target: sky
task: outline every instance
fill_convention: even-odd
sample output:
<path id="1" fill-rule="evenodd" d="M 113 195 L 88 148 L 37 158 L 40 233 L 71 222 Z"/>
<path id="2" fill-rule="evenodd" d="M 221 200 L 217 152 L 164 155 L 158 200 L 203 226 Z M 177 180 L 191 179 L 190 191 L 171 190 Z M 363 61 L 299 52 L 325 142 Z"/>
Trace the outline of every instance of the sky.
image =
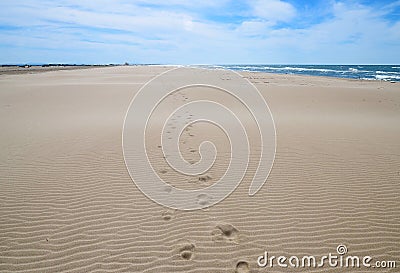
<path id="1" fill-rule="evenodd" d="M 320 0 L 141 0 L 0 0 L 0 64 L 51 63 L 104 64 L 125 62 L 142 64 L 146 63 L 169 64 L 400 64 L 400 1 L 378 0 L 344 0 L 340 1 Z"/>

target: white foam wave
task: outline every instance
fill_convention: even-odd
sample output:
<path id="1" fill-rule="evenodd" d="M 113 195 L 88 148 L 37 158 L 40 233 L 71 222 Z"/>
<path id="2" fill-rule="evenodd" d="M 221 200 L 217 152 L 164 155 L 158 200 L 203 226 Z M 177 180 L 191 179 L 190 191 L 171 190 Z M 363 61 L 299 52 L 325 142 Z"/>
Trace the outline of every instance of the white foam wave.
<path id="1" fill-rule="evenodd" d="M 261 67 L 253 66 L 227 66 L 227 68 L 235 69 L 244 70 L 246 69 L 249 70 L 259 69 Z"/>
<path id="2" fill-rule="evenodd" d="M 400 72 L 394 71 L 368 70 L 368 67 L 359 66 L 355 67 L 341 66 L 334 66 L 325 68 L 323 67 L 318 67 L 286 66 L 281 65 L 279 66 L 271 65 L 273 66 L 251 65 L 221 65 L 223 66 L 214 65 L 213 68 L 215 69 L 222 68 L 245 71 L 258 71 L 296 74 L 297 73 L 307 74 L 312 75 L 325 75 L 332 76 L 337 75 L 340 77 L 349 78 L 347 77 L 370 80 L 400 81 Z M 395 66 L 391 69 L 400 68 L 400 66 Z"/>
<path id="3" fill-rule="evenodd" d="M 324 72 L 338 72 L 337 70 L 327 69 L 308 68 L 304 68 L 290 67 L 285 67 L 286 70 L 303 71 L 307 71 Z"/>
<path id="4" fill-rule="evenodd" d="M 392 79 L 400 80 L 400 76 L 392 75 L 376 75 L 375 78 L 379 80 L 394 80 Z"/>
<path id="5" fill-rule="evenodd" d="M 384 71 L 376 71 L 377 74 L 389 74 L 400 75 L 400 72 L 396 72 Z"/>
<path id="6" fill-rule="evenodd" d="M 271 67 L 265 66 L 267 67 L 263 67 L 264 69 L 271 70 L 277 70 L 286 71 L 284 70 L 291 71 L 306 71 L 323 72 L 325 73 L 330 72 L 338 72 L 338 70 L 328 69 L 309 68 L 293 67 Z"/>

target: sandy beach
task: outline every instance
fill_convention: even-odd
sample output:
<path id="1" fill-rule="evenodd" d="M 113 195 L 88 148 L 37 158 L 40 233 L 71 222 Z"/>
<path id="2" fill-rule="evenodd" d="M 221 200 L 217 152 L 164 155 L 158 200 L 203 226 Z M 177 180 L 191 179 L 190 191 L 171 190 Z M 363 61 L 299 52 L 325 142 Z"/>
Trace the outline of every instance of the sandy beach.
<path id="1" fill-rule="evenodd" d="M 274 117 L 277 141 L 275 162 L 267 182 L 256 195 L 249 197 L 248 192 L 260 145 L 253 136 L 254 128 L 249 124 L 252 152 L 248 171 L 237 189 L 225 200 L 209 208 L 192 211 L 168 209 L 150 200 L 136 187 L 125 166 L 121 141 L 124 118 L 133 97 L 145 83 L 171 67 L 159 66 L 119 66 L 78 70 L 69 70 L 17 75 L 0 75 L 0 222 L 0 272 L 213 272 L 362 272 L 366 269 L 329 267 L 300 269 L 274 267 L 261 268 L 256 259 L 266 251 L 275 256 L 321 256 L 336 252 L 337 245 L 345 245 L 351 255 L 370 256 L 376 261 L 400 261 L 400 83 L 243 72 L 242 76 L 255 85 L 267 102 Z M 161 176 L 175 186 L 189 189 L 209 186 L 221 177 L 228 162 L 229 149 L 226 138 L 218 128 L 202 124 L 195 125 L 182 139 L 182 152 L 187 161 L 199 161 L 198 146 L 205 139 L 214 140 L 220 151 L 215 164 L 208 173 L 200 176 L 181 176 L 169 170 L 160 150 L 158 130 L 161 125 L 155 119 L 154 133 L 148 143 L 150 159 Z M 230 104 L 221 95 L 195 89 L 178 93 L 167 101 L 167 109 L 205 96 Z M 369 272 L 398 272 L 399 268 L 369 268 Z"/>

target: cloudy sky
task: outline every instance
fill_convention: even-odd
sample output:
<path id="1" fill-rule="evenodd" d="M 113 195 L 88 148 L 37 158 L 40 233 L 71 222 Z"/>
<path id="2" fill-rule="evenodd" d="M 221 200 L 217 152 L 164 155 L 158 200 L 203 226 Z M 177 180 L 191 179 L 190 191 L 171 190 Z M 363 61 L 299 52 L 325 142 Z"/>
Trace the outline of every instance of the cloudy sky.
<path id="1" fill-rule="evenodd" d="M 132 63 L 203 64 L 260 64 L 400 64 L 400 1 L 376 0 L 236 0 L 0 0 L 0 63 L 121 63 L 126 61 Z"/>

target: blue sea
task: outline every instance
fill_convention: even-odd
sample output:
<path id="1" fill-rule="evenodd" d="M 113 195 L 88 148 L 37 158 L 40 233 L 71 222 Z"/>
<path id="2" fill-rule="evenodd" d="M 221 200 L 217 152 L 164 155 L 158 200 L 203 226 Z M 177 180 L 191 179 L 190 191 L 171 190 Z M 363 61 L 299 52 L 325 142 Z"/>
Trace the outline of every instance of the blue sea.
<path id="1" fill-rule="evenodd" d="M 355 79 L 372 80 L 393 81 L 400 82 L 400 65 L 209 65 L 208 68 L 222 68 L 240 71 L 265 72 L 271 73 L 288 74 L 335 77 Z"/>

